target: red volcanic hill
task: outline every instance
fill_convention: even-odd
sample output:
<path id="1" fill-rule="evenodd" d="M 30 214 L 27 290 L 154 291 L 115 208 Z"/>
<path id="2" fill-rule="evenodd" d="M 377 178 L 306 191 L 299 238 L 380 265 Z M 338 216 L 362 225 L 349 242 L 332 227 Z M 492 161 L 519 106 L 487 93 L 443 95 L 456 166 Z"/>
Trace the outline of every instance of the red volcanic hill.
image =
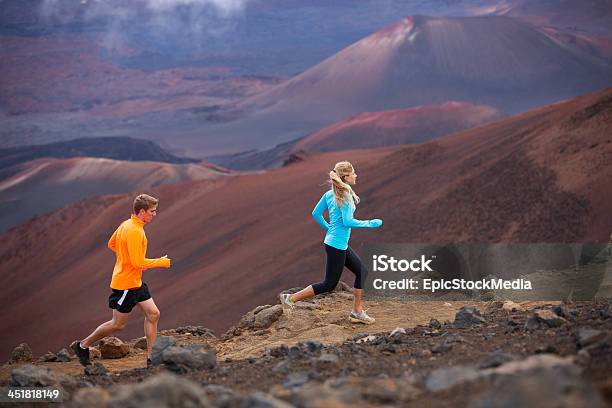
<path id="1" fill-rule="evenodd" d="M 317 154 L 292 165 L 267 172 L 159 187 L 151 192 L 160 198 L 160 214 L 147 229 L 150 256 L 169 255 L 173 260 L 172 270 L 147 270 L 144 276 L 162 313 L 160 329 L 198 323 L 221 332 L 254 305 L 274 302 L 280 289 L 311 283 L 322 278 L 324 269 L 323 232 L 309 214 L 325 188 L 320 185 L 335 162 L 342 159 L 352 160 L 359 175 L 358 191 L 362 199 L 355 216 L 361 219 L 381 217 L 385 224 L 378 230 L 353 230 L 351 245 L 358 250 L 361 242 L 451 242 L 455 241 L 572 242 L 607 240 L 610 233 L 612 159 L 612 89 L 548 106 L 421 145 Z M 5 360 L 12 347 L 26 340 L 37 353 L 57 349 L 84 335 L 109 316 L 106 297 L 114 258 L 105 243 L 117 225 L 129 215 L 132 194 L 87 199 L 33 220 L 0 236 L 0 258 L 3 278 L 0 355 Z M 142 318 L 135 316 L 122 336 L 133 337 L 142 332 Z"/>
<path id="2" fill-rule="evenodd" d="M 442 135 L 465 129 L 488 122 L 500 116 L 498 111 L 492 107 L 476 105 L 468 103 L 451 101 L 442 104 L 421 106 L 413 108 L 380 112 L 365 112 L 342 120 L 303 138 L 278 145 L 271 149 L 250 151 L 235 154 L 212 156 L 206 159 L 225 167 L 239 170 L 268 169 L 285 164 L 302 151 L 338 151 L 359 148 L 370 148 L 421 142 L 433 139 Z"/>
<path id="3" fill-rule="evenodd" d="M 373 148 L 393 145 L 424 142 L 446 134 L 476 126 L 497 118 L 499 114 L 494 108 L 459 102 L 449 102 L 439 105 L 431 105 L 399 110 L 379 112 L 365 112 L 338 122 L 304 138 L 295 144 L 293 151 L 306 150 L 323 152 L 343 150 L 354 148 Z"/>
<path id="4" fill-rule="evenodd" d="M 220 153 L 221 143 L 231 141 L 234 151 L 268 147 L 301 137 L 348 116 L 362 112 L 400 109 L 451 100 L 458 100 L 492 106 L 504 112 L 514 113 L 612 85 L 612 66 L 607 62 L 548 34 L 543 30 L 523 20 L 500 16 L 458 18 L 414 16 L 405 18 L 396 24 L 379 31 L 348 47 L 301 74 L 242 102 L 237 109 L 250 116 L 239 120 L 208 126 L 196 137 L 186 138 L 183 142 L 193 150 Z M 237 116 L 232 111 L 229 120 Z"/>
<path id="5" fill-rule="evenodd" d="M 106 194 L 117 194 L 132 191 L 140 191 L 162 185 L 188 181 L 207 179 L 222 176 L 224 171 L 204 163 L 198 164 L 175 164 L 150 161 L 127 161 L 88 157 L 78 157 L 66 159 L 55 159 L 49 158 L 33 160 L 11 167 L 13 173 L 10 177 L 0 180 L 0 232 L 4 232 L 9 228 L 24 222 L 33 216 L 62 207 L 69 203 L 88 197 Z"/>

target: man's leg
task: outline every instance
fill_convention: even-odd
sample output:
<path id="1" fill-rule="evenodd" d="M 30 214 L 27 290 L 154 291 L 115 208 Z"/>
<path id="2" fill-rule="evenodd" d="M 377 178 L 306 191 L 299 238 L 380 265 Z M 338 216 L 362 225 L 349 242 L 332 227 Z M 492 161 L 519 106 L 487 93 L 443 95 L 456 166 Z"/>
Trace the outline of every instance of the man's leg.
<path id="1" fill-rule="evenodd" d="M 127 324 L 129 317 L 129 313 L 123 313 L 113 310 L 113 318 L 99 326 L 85 339 L 80 341 L 76 341 L 71 347 L 79 359 L 79 362 L 84 366 L 90 365 L 89 347 L 95 342 L 123 328 Z"/>
<path id="2" fill-rule="evenodd" d="M 144 323 L 144 331 L 147 341 L 147 357 L 150 358 L 151 356 L 152 347 L 156 339 L 157 335 L 157 324 L 159 320 L 160 316 L 160 312 L 152 298 L 146 300 L 138 303 L 137 305 L 143 312 L 145 316 Z"/>
<path id="3" fill-rule="evenodd" d="M 122 313 L 116 310 L 113 310 L 113 315 L 112 319 L 102 324 L 95 329 L 88 337 L 81 341 L 81 345 L 83 348 L 87 348 L 97 341 L 115 332 L 124 328 L 127 323 L 129 319 L 129 313 Z"/>

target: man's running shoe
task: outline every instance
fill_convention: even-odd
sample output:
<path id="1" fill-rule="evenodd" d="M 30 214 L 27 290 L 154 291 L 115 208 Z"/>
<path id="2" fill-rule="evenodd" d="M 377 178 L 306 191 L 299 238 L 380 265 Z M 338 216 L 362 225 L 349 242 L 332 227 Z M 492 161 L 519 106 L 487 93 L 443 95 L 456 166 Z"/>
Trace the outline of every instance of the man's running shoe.
<path id="1" fill-rule="evenodd" d="M 291 299 L 291 294 L 283 293 L 282 292 L 279 296 L 280 302 L 283 307 L 286 306 L 288 306 L 292 310 L 295 304 Z"/>
<path id="2" fill-rule="evenodd" d="M 78 358 L 80 363 L 84 366 L 87 366 L 91 364 L 90 359 L 90 357 L 89 348 L 82 348 L 78 339 L 77 341 L 73 342 L 72 347 L 73 350 Z"/>
<path id="3" fill-rule="evenodd" d="M 351 312 L 349 318 L 350 321 L 355 323 L 372 324 L 375 322 L 375 319 L 367 315 L 366 311 L 362 309 L 362 311 L 358 313 L 354 311 Z"/>

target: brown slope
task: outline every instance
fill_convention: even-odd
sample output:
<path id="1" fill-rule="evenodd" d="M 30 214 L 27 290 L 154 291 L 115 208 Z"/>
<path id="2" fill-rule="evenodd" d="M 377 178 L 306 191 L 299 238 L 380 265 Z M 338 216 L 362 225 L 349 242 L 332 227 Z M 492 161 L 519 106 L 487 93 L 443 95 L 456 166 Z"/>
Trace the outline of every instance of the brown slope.
<path id="1" fill-rule="evenodd" d="M 80 157 L 67 159 L 42 159 L 34 160 L 15 166 L 15 174 L 8 178 L 0 181 L 0 233 L 36 215 L 59 208 L 85 197 L 107 194 L 115 194 L 151 188 L 156 186 L 184 181 L 207 179 L 220 176 L 224 173 L 206 164 L 175 164 L 146 161 L 134 162 L 101 158 Z"/>
<path id="2" fill-rule="evenodd" d="M 424 142 L 446 134 L 480 125 L 495 119 L 499 116 L 499 112 L 491 107 L 461 102 L 450 101 L 442 104 L 421 106 L 415 108 L 378 112 L 366 112 L 343 120 L 301 139 L 294 147 L 292 151 L 307 150 L 324 152 L 358 148 L 373 148 L 393 145 Z"/>
<path id="3" fill-rule="evenodd" d="M 548 242 L 606 241 L 612 230 L 610 218 L 612 188 L 607 180 L 612 173 L 612 90 L 605 91 L 552 105 L 491 124 L 445 137 L 437 141 L 401 150 L 388 157 L 381 170 L 401 167 L 409 175 L 402 184 L 402 190 L 419 192 L 418 203 L 407 218 L 394 213 L 390 221 L 398 227 L 388 234 L 395 239 L 404 239 L 408 230 L 413 238 L 420 237 L 426 240 L 439 239 L 441 233 L 450 240 Z M 401 193 L 395 191 L 397 183 L 381 184 L 372 201 L 385 208 L 393 208 L 392 197 Z"/>
<path id="4" fill-rule="evenodd" d="M 310 216 L 310 210 L 325 188 L 317 188 L 335 161 L 348 158 L 353 161 L 360 175 L 358 190 L 363 200 L 356 215 L 362 219 L 381 217 L 386 223 L 380 230 L 354 231 L 351 244 L 356 248 L 366 240 L 384 242 L 494 241 L 547 242 L 606 240 L 612 228 L 609 180 L 612 176 L 612 90 L 606 91 L 550 106 L 421 145 L 322 154 L 271 172 L 161 187 L 153 192 L 161 198 L 160 215 L 148 229 L 151 257 L 168 253 L 174 260 L 171 271 L 146 271 L 146 279 L 162 312 L 161 329 L 189 323 L 200 323 L 219 331 L 225 329 L 254 305 L 274 302 L 278 290 L 319 280 L 323 269 L 322 232 Z M 127 195 L 85 200 L 32 221 L 0 237 L 0 258 L 5 286 L 2 297 L 4 312 L 0 318 L 1 332 L 11 334 L 0 339 L 1 358 L 5 358 L 13 345 L 27 340 L 37 353 L 56 348 L 87 332 L 109 315 L 106 303 L 113 256 L 105 247 L 107 238 L 128 213 L 132 197 Z M 133 337 L 142 332 L 141 319 L 135 317 L 122 336 Z"/>

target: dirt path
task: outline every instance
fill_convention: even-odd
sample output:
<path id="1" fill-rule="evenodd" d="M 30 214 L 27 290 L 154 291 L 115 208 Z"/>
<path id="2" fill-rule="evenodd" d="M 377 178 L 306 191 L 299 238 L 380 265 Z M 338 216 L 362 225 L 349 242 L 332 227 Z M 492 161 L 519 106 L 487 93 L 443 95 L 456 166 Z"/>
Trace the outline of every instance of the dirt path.
<path id="1" fill-rule="evenodd" d="M 488 302 L 456 301 L 420 301 L 382 300 L 364 301 L 364 309 L 377 320 L 373 325 L 354 324 L 347 319 L 351 309 L 353 295 L 347 292 L 335 292 L 326 296 L 315 299 L 311 302 L 299 302 L 292 311 L 286 309 L 283 314 L 269 329 L 249 332 L 217 344 L 218 356 L 239 359 L 259 355 L 266 349 L 284 344 L 290 346 L 300 341 L 317 340 L 324 344 L 340 343 L 360 333 L 372 333 L 390 331 L 398 327 L 407 328 L 428 324 L 432 318 L 442 323 L 446 320 L 453 321 L 455 314 L 462 306 L 473 305 L 480 309 L 488 308 Z M 545 302 L 521 302 L 526 309 Z"/>
<path id="2" fill-rule="evenodd" d="M 248 330 L 225 341 L 164 330 L 159 335 L 172 335 L 179 344 L 206 344 L 216 348 L 218 361 L 230 358 L 234 360 L 260 356 L 266 349 L 276 347 L 282 344 L 289 346 L 301 341 L 314 340 L 326 344 L 338 344 L 360 333 L 372 333 L 389 332 L 398 327 L 407 329 L 420 325 L 428 325 L 431 319 L 436 319 L 441 323 L 447 320 L 452 321 L 457 311 L 464 305 L 473 305 L 483 311 L 490 307 L 491 302 L 453 301 L 422 301 L 376 300 L 364 301 L 364 308 L 377 321 L 371 325 L 356 324 L 349 322 L 348 317 L 352 304 L 352 294 L 348 292 L 335 292 L 313 299 L 309 302 L 299 302 L 293 310 L 285 310 L 282 316 L 267 329 L 259 330 Z M 119 372 L 146 367 L 146 356 L 144 351 L 132 348 L 129 356 L 119 359 L 97 359 L 111 372 Z M 69 362 L 36 363 L 66 374 L 77 376 L 84 372 L 77 360 Z M 0 383 L 9 382 L 10 372 L 17 366 L 6 364 L 0 368 Z M 521 302 L 526 310 L 547 302 Z"/>

